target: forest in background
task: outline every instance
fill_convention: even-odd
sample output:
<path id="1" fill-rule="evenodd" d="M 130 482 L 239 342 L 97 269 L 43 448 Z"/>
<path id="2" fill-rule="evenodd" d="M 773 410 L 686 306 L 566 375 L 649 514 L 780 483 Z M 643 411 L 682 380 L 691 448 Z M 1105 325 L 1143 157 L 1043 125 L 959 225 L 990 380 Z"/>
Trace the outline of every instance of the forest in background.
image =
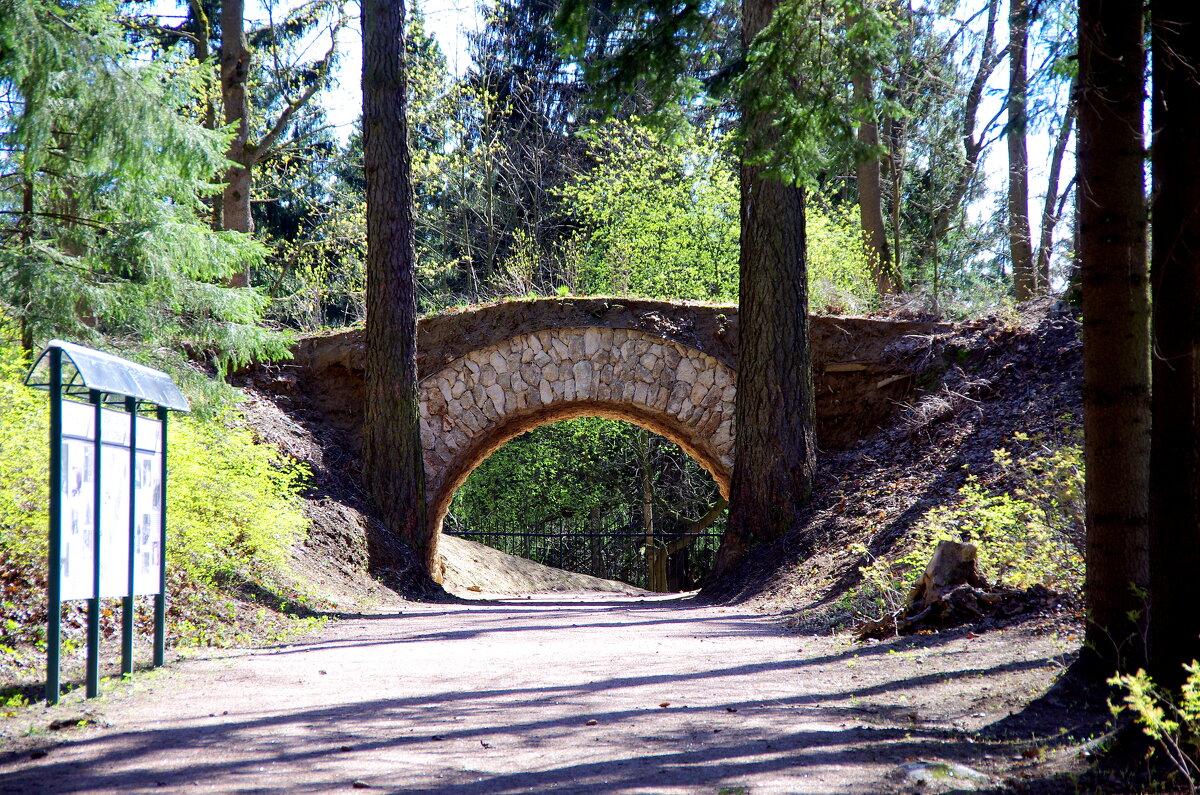
<path id="1" fill-rule="evenodd" d="M 629 29 L 607 15 L 536 0 L 484 3 L 482 26 L 469 40 L 470 68 L 454 75 L 415 6 L 408 21 L 409 110 L 420 308 L 424 312 L 510 296 L 604 294 L 736 302 L 739 235 L 735 86 L 740 70 L 767 68 L 810 76 L 788 93 L 801 145 L 785 166 L 807 188 L 806 239 L 812 308 L 829 313 L 888 311 L 960 318 L 1010 310 L 1016 300 L 1068 289 L 1073 282 L 1073 181 L 1061 172 L 1073 130 L 1074 12 L 1069 3 L 901 3 L 882 0 L 784 4 L 772 35 L 793 44 L 787 52 L 739 53 L 737 8 L 717 5 L 679 27 L 680 62 L 615 97 L 600 92 L 655 21 L 651 12 Z M 366 217 L 361 132 L 340 140 L 322 110 L 355 8 L 335 0 L 245 7 L 242 2 L 189 2 L 164 14 L 162 4 L 6 0 L 1 27 L 0 299 L 9 343 L 32 351 L 52 336 L 81 341 L 168 369 L 183 380 L 203 425 L 227 426 L 237 397 L 217 376 L 245 362 L 281 356 L 294 334 L 363 321 Z M 512 441 L 481 466 L 458 493 L 447 527 L 469 533 L 520 533 L 552 527 L 560 542 L 525 552 L 549 564 L 567 560 L 658 589 L 693 587 L 706 572 L 723 507 L 709 476 L 672 444 L 631 426 L 599 419 L 546 427 Z M 1031 191 L 1026 140 L 1032 134 L 1054 142 L 1043 194 Z M 1011 178 L 999 181 L 982 172 L 986 152 L 1007 144 Z"/>

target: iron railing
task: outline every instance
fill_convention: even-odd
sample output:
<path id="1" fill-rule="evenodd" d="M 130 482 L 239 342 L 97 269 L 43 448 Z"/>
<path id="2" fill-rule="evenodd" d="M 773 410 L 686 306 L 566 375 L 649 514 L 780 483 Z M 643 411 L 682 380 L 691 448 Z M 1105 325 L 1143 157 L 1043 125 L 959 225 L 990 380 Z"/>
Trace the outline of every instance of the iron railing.
<path id="1" fill-rule="evenodd" d="M 506 553 L 565 570 L 611 580 L 617 580 L 644 588 L 648 586 L 649 572 L 645 550 L 647 534 L 629 523 L 619 528 L 588 531 L 579 529 L 580 522 L 567 519 L 546 522 L 537 530 L 496 527 L 485 529 L 446 528 L 447 534 L 478 542 Z M 712 567 L 722 532 L 715 526 L 704 532 L 655 534 L 652 542 L 663 547 L 677 546 L 680 541 L 688 539 L 686 547 L 668 556 L 668 581 L 671 590 L 691 590 Z"/>

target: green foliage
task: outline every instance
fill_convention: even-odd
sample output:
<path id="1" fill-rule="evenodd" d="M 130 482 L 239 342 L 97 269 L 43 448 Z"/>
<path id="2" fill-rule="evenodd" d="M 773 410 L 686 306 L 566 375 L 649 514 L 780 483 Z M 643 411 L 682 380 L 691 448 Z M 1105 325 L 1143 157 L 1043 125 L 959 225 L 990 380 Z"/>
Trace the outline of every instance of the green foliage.
<path id="1" fill-rule="evenodd" d="M 904 109 L 883 90 L 870 97 L 857 97 L 845 89 L 852 77 L 874 75 L 882 65 L 891 63 L 896 36 L 895 13 L 889 4 L 871 0 L 838 0 L 832 3 L 815 0 L 784 0 L 750 47 L 744 72 L 738 77 L 744 114 L 764 114 L 773 121 L 772 136 L 757 143 L 771 147 L 751 153 L 756 160 L 766 166 L 781 180 L 816 187 L 818 175 L 830 167 L 835 158 L 850 152 L 852 161 L 877 158 L 885 153 L 881 148 L 868 148 L 856 138 L 857 127 L 862 121 L 904 117 Z"/>
<path id="2" fill-rule="evenodd" d="M 711 477 L 676 445 L 628 423 L 598 418 L 581 418 L 543 426 L 510 441 L 479 465 L 459 489 L 444 524 L 447 532 L 481 534 L 467 536 L 505 551 L 551 565 L 611 579 L 620 579 L 642 587 L 647 586 L 646 525 L 646 490 L 649 486 L 654 544 L 662 549 L 676 543 L 720 496 Z M 687 576 L 693 583 L 708 571 L 722 524 L 710 528 L 711 536 L 693 540 L 686 554 Z"/>
<path id="3" fill-rule="evenodd" d="M 215 420 L 200 422 L 185 417 L 172 423 L 169 432 L 170 454 L 168 487 L 171 540 L 168 550 L 171 560 L 194 579 L 210 582 L 222 574 L 233 573 L 258 578 L 286 568 L 288 549 L 307 527 L 298 495 L 307 471 L 286 457 L 272 446 L 257 444 L 252 433 L 231 413 Z"/>
<path id="4" fill-rule="evenodd" d="M 903 559 L 910 564 L 916 563 L 918 573 L 940 540 L 970 541 L 978 546 L 980 569 L 985 578 L 1022 588 L 1038 583 L 1073 595 L 1081 592 L 1084 562 L 1079 548 L 1074 543 L 1082 506 L 1082 451 L 1077 447 L 1059 449 L 1044 457 L 1023 458 L 1014 465 L 1007 450 L 993 452 L 997 464 L 1018 477 L 1029 476 L 1011 493 L 989 493 L 973 475 L 960 490 L 961 501 L 957 505 L 935 508 L 926 515 L 918 550 Z"/>
<path id="5" fill-rule="evenodd" d="M 94 342 L 101 339 L 134 341 L 143 348 L 172 347 L 210 354 L 222 366 L 283 353 L 284 340 L 258 326 L 267 300 L 256 292 L 223 287 L 229 276 L 261 263 L 266 249 L 242 234 L 212 231 L 204 219 L 204 199 L 220 190 L 210 180 L 224 169 L 225 133 L 207 130 L 188 116 L 205 82 L 195 67 L 169 51 L 154 59 L 137 57 L 115 21 L 115 6 L 111 3 L 62 5 L 44 0 L 6 0 L 0 18 L 0 88 L 10 100 L 0 112 L 0 299 L 0 305 L 19 318 L 27 346 L 55 335 Z"/>
<path id="6" fill-rule="evenodd" d="M 610 509 L 615 501 L 625 499 L 637 488 L 626 469 L 638 430 L 629 424 L 596 418 L 579 418 L 542 427 L 514 439 L 498 450 L 476 469 L 456 494 L 451 512 L 455 522 L 465 526 L 479 526 L 485 519 L 512 527 L 527 526 L 565 516 L 587 516 L 594 508 Z M 536 506 L 530 506 L 530 495 L 536 495 Z"/>
<path id="7" fill-rule="evenodd" d="M 30 363 L 20 350 L 10 345 L 0 346 L 0 484 L 4 484 L 0 491 L 0 578 L 8 580 L 25 575 L 43 564 L 47 552 L 48 492 L 48 405 L 44 393 L 25 386 L 22 381 Z M 45 583 L 45 574 L 37 573 L 29 585 L 35 587 Z"/>
<path id="8" fill-rule="evenodd" d="M 856 205 L 844 203 L 836 203 L 824 196 L 811 195 L 806 211 L 806 250 L 809 285 L 809 304 L 813 312 L 828 312 L 834 314 L 859 312 L 869 310 L 878 299 Z"/>
<path id="9" fill-rule="evenodd" d="M 289 547 L 306 528 L 298 494 L 305 472 L 272 446 L 258 444 L 231 409 L 221 416 L 199 419 L 174 415 L 169 423 L 168 570 L 173 632 L 183 624 L 211 626 L 213 617 L 196 614 L 211 609 L 216 583 L 224 577 L 269 584 L 287 571 Z M 21 351 L 11 344 L 0 346 L 0 508 L 0 589 L 6 595 L 0 609 L 0 647 L 40 638 L 44 624 L 48 507 L 48 403 L 45 392 L 25 387 L 22 381 L 29 363 Z"/>
<path id="10" fill-rule="evenodd" d="M 861 614 L 893 614 L 904 607 L 907 595 L 923 571 L 938 543 L 944 540 L 963 541 L 977 545 L 980 573 L 988 580 L 1020 588 L 1041 584 L 1069 595 L 1081 595 L 1084 574 L 1083 541 L 1083 472 L 1082 448 L 1075 443 L 1054 447 L 1043 446 L 1040 451 L 1014 460 L 1005 448 L 992 452 L 1000 476 L 1017 485 L 1010 491 L 989 489 L 973 474 L 959 491 L 959 503 L 937 507 L 927 512 L 917 527 L 913 544 L 904 554 L 892 560 L 874 557 L 864 544 L 851 545 L 854 552 L 867 557 L 868 564 L 860 568 L 864 584 L 846 597 L 845 608 Z M 1020 433 L 1015 440 L 1024 444 L 1031 440 Z"/>
<path id="11" fill-rule="evenodd" d="M 712 131 L 689 127 L 673 137 L 639 125 L 636 121 L 598 124 L 583 132 L 596 167 L 578 176 L 561 191 L 567 210 L 580 220 L 584 250 L 575 291 L 585 294 L 609 293 L 696 299 L 733 299 L 736 294 L 738 249 L 738 193 L 735 174 Z"/>
<path id="12" fill-rule="evenodd" d="M 726 146 L 713 131 L 680 123 L 671 133 L 641 125 L 635 120 L 592 125 L 585 133 L 594 167 L 574 178 L 561 192 L 566 211 L 575 217 L 581 232 L 564 247 L 560 258 L 577 294 L 628 294 L 660 298 L 736 300 L 738 276 L 739 200 L 736 175 Z M 820 197 L 810 203 L 806 215 L 807 251 L 811 306 L 832 311 L 855 311 L 869 307 L 874 299 L 874 286 L 855 206 Z M 532 273 L 531 264 L 537 260 L 519 246 L 515 256 L 519 273 Z"/>
<path id="13" fill-rule="evenodd" d="M 1117 675 L 1106 681 L 1111 686 L 1121 688 L 1125 691 L 1120 705 L 1109 703 L 1114 716 L 1128 709 L 1146 735 L 1155 741 L 1171 763 L 1185 780 L 1190 790 L 1195 792 L 1196 778 L 1200 773 L 1200 663 L 1194 660 L 1183 666 L 1188 675 L 1179 695 L 1173 696 L 1161 690 L 1144 670 L 1140 669 L 1134 674 Z"/>

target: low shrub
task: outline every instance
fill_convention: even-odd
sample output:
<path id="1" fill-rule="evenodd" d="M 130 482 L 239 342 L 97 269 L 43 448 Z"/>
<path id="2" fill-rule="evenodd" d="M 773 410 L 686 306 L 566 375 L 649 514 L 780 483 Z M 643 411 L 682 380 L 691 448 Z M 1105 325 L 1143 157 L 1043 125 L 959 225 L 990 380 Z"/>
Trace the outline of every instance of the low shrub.
<path id="1" fill-rule="evenodd" d="M 1159 688 L 1145 671 L 1140 669 L 1134 674 L 1117 675 L 1108 680 L 1108 684 L 1125 690 L 1121 704 L 1110 703 L 1110 708 L 1115 716 L 1126 710 L 1131 712 L 1135 721 L 1156 744 L 1187 784 L 1191 792 L 1196 792 L 1196 779 L 1200 772 L 1200 663 L 1194 660 L 1184 667 L 1188 675 L 1179 694 L 1175 697 Z"/>
<path id="2" fill-rule="evenodd" d="M 286 573 L 289 549 L 307 527 L 299 492 L 307 472 L 271 445 L 259 444 L 233 408 L 205 412 L 203 417 L 172 415 L 168 425 L 168 598 L 176 603 L 170 614 L 177 626 L 213 625 L 213 616 L 200 615 L 214 602 L 220 581 L 273 582 Z M 13 345 L 0 345 L 0 594 L 0 650 L 44 640 L 48 505 L 48 404 L 46 393 L 26 387 L 22 381 L 29 364 L 23 352 Z M 174 631 L 169 634 L 197 639 L 197 633 Z M 73 622 L 65 623 L 68 632 L 73 631 Z"/>
<path id="3" fill-rule="evenodd" d="M 1010 490 L 989 489 L 976 475 L 969 476 L 955 505 L 932 508 L 918 524 L 914 540 L 905 553 L 892 559 L 875 557 L 863 543 L 851 547 L 869 561 L 860 570 L 864 582 L 843 599 L 843 607 L 860 618 L 878 620 L 903 608 L 908 594 L 941 540 L 965 541 L 977 545 L 980 572 L 988 581 L 1023 588 L 1038 584 L 1073 597 L 1081 594 L 1084 575 L 1083 538 L 1083 497 L 1084 475 L 1081 445 L 1070 443 L 1059 446 L 1040 445 L 1038 452 L 1015 459 L 1006 448 L 992 452 L 997 469 L 1004 480 L 1017 485 Z M 1025 444 L 1032 440 L 1019 433 L 1015 441 Z"/>

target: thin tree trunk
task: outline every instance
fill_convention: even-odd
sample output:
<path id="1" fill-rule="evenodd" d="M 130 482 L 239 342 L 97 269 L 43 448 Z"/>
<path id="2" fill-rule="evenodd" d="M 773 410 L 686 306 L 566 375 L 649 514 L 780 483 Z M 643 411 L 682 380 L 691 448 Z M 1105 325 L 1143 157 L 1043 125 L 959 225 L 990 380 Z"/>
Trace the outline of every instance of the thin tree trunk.
<path id="1" fill-rule="evenodd" d="M 1154 139 L 1152 149 L 1154 196 L 1152 240 L 1153 325 L 1154 333 L 1150 526 L 1151 585 L 1150 670 L 1159 684 L 1175 689 L 1184 682 L 1183 665 L 1200 658 L 1200 494 L 1200 136 L 1200 81 L 1200 7 L 1192 0 L 1151 0 Z"/>
<path id="2" fill-rule="evenodd" d="M 222 226 L 227 230 L 252 233 L 254 229 L 251 207 L 251 166 L 253 161 L 247 149 L 249 138 L 249 109 L 246 88 L 252 57 L 244 31 L 244 0 L 224 0 L 221 9 L 221 87 L 226 125 L 233 126 L 233 135 L 226 157 L 235 164 L 228 169 L 222 200 Z M 231 276 L 230 286 L 245 287 L 249 284 L 249 272 Z"/>
<path id="3" fill-rule="evenodd" d="M 1048 294 L 1050 290 L 1050 264 L 1052 259 L 1054 230 L 1061 216 L 1061 205 L 1059 201 L 1059 184 L 1062 164 L 1073 127 L 1075 116 L 1075 104 L 1074 99 L 1075 89 L 1073 85 L 1052 154 L 1046 194 L 1043 205 L 1036 272 L 1038 293 Z"/>
<path id="4" fill-rule="evenodd" d="M 877 292 L 881 297 L 899 292 L 899 286 L 893 266 L 882 209 L 880 159 L 874 155 L 856 162 L 856 168 L 861 224 L 868 254 L 869 263 Z M 871 102 L 873 92 L 873 82 L 869 74 L 856 74 L 851 78 L 856 103 L 861 109 Z M 861 120 L 858 131 L 858 141 L 866 147 L 878 148 L 878 124 L 872 116 Z"/>
<path id="5" fill-rule="evenodd" d="M 1082 270 L 1085 459 L 1086 465 L 1088 648 L 1105 666 L 1133 670 L 1144 660 L 1145 589 L 1149 581 L 1147 540 L 1150 433 L 1149 294 L 1147 280 L 1143 126 L 1144 64 L 1142 3 L 1133 1 L 1079 0 L 1079 147 L 1080 257 Z"/>
<path id="6" fill-rule="evenodd" d="M 1027 46 L 1029 22 L 1029 8 L 1026 0 L 1010 0 L 1009 26 L 1010 30 L 1009 58 L 1010 62 L 1010 77 L 1007 107 L 1008 121 L 1006 133 L 1009 171 L 1008 188 L 1008 234 L 1014 284 L 1014 297 L 1018 302 L 1028 300 L 1036 295 L 1036 287 L 1029 216 L 1028 158 L 1026 137 L 1027 129 Z"/>
<path id="7" fill-rule="evenodd" d="M 906 253 L 902 247 L 901 231 L 902 227 L 903 193 L 904 170 L 905 164 L 903 138 L 905 134 L 904 120 L 890 119 L 887 126 L 890 131 L 888 138 L 889 145 L 888 168 L 888 176 L 891 192 L 892 253 L 894 270 L 897 274 L 901 273 Z"/>
<path id="8" fill-rule="evenodd" d="M 637 450 L 641 496 L 642 531 L 644 535 L 643 552 L 647 567 L 647 590 L 659 593 L 666 592 L 666 551 L 656 543 L 654 517 L 654 493 L 651 472 L 651 464 L 647 431 L 639 430 L 637 434 Z"/>
<path id="9" fill-rule="evenodd" d="M 27 251 L 31 245 L 34 225 L 34 184 L 28 177 L 22 180 L 22 213 L 20 221 L 20 243 L 23 250 Z M 19 313 L 20 319 L 20 339 L 23 350 L 28 354 L 33 354 L 34 340 L 32 327 L 29 322 L 29 312 L 27 307 Z M 25 300 L 31 302 L 32 296 L 32 277 L 27 268 L 22 268 L 17 270 L 18 277 L 21 281 Z"/>
<path id="10" fill-rule="evenodd" d="M 396 0 L 364 0 L 362 7 L 363 49 L 363 138 L 367 212 L 367 257 L 363 476 L 387 528 L 409 542 L 436 581 L 442 577 L 437 550 L 437 530 L 427 522 L 416 366 L 416 305 L 411 174 L 406 112 L 405 4 Z"/>
<path id="11" fill-rule="evenodd" d="M 986 128 L 977 138 L 975 129 L 979 110 L 988 80 L 1002 59 L 1002 53 L 997 53 L 995 45 L 995 30 L 998 16 L 999 0 L 988 0 L 986 28 L 980 56 L 980 63 L 963 104 L 961 140 L 963 144 L 964 158 L 956 176 L 949 200 L 937 211 L 930 237 L 938 239 L 944 237 L 964 200 L 977 172 L 979 159 L 986 145 L 987 132 Z"/>
<path id="12" fill-rule="evenodd" d="M 799 512 L 810 494 L 815 466 L 814 403 L 809 334 L 803 189 L 770 178 L 753 160 L 754 154 L 772 151 L 777 139 L 770 116 L 758 111 L 744 116 L 745 141 L 741 167 L 741 222 L 738 381 L 735 412 L 736 438 L 728 525 L 714 568 L 718 576 L 734 568 L 754 540 L 774 538 L 799 525 Z M 743 44 L 746 48 L 775 12 L 779 0 L 742 0 Z"/>

